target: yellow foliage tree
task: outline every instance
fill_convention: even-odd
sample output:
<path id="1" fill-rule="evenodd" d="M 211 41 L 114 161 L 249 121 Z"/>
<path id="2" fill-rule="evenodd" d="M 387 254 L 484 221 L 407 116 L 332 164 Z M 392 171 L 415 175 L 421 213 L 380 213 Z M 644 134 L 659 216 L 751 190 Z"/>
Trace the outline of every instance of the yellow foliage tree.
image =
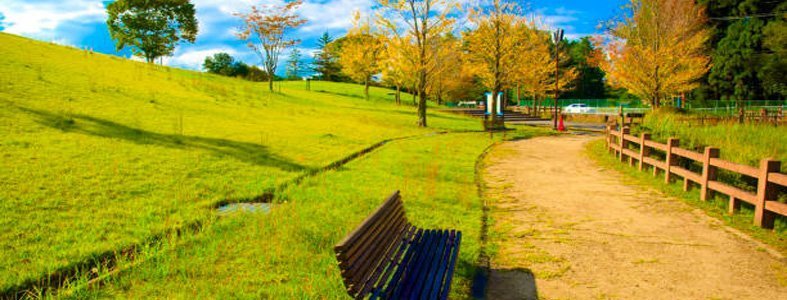
<path id="1" fill-rule="evenodd" d="M 517 66 L 516 81 L 518 94 L 520 88 L 533 98 L 536 103 L 550 95 L 554 97 L 555 89 L 555 75 L 556 69 L 554 55 L 554 45 L 550 46 L 550 37 L 548 32 L 538 29 L 535 20 L 529 20 L 525 26 L 519 27 L 522 31 L 521 36 L 529 42 L 525 52 L 524 50 L 520 55 L 520 59 L 517 60 Z M 567 65 L 569 57 L 565 52 L 568 50 L 564 47 L 560 47 L 559 64 L 561 67 L 559 68 L 558 93 L 570 87 L 578 75 L 575 69 Z"/>
<path id="2" fill-rule="evenodd" d="M 614 86 L 624 88 L 653 107 L 658 107 L 677 94 L 690 91 L 698 86 L 698 81 L 709 69 L 710 59 L 706 52 L 706 43 L 710 36 L 710 32 L 706 25 L 707 19 L 704 9 L 693 0 L 632 0 L 630 4 L 632 14 L 616 24 L 612 24 L 608 34 L 609 38 L 596 37 L 596 44 L 605 52 L 597 56 L 601 68 L 606 72 L 609 83 Z"/>
<path id="3" fill-rule="evenodd" d="M 489 7 L 469 8 L 469 20 L 476 28 L 464 33 L 467 55 L 466 68 L 478 77 L 483 85 L 491 90 L 493 95 L 497 95 L 506 89 L 513 87 L 519 76 L 518 72 L 519 62 L 523 54 L 530 50 L 528 39 L 524 34 L 525 21 L 521 16 L 521 8 L 513 1 L 495 0 Z M 492 105 L 492 117 L 497 119 L 497 97 L 494 96 Z"/>
<path id="4" fill-rule="evenodd" d="M 415 51 L 414 47 L 410 44 L 408 40 L 392 32 L 390 35 L 384 37 L 384 49 L 382 61 L 382 72 L 383 80 L 396 88 L 395 100 L 397 104 L 401 104 L 401 88 L 407 86 L 411 87 L 415 85 L 414 82 L 415 62 L 413 58 Z"/>
<path id="5" fill-rule="evenodd" d="M 447 35 L 435 41 L 431 50 L 434 54 L 434 72 L 428 86 L 428 93 L 434 97 L 438 104 L 442 104 L 444 99 L 452 92 L 462 87 L 462 80 L 458 77 L 462 70 L 462 62 L 460 58 L 462 56 L 461 45 L 461 41 L 456 37 L 452 35 Z"/>
<path id="6" fill-rule="evenodd" d="M 353 18 L 353 26 L 349 31 L 343 44 L 339 57 L 339 62 L 342 68 L 342 72 L 354 80 L 365 85 L 365 98 L 369 100 L 369 85 L 373 75 L 377 74 L 381 71 L 379 62 L 383 52 L 383 44 L 380 38 L 374 31 L 368 19 L 362 19 L 360 12 L 355 11 Z"/>
<path id="7" fill-rule="evenodd" d="M 417 104 L 418 126 L 427 127 L 426 111 L 427 89 L 429 82 L 433 77 L 435 69 L 435 62 L 434 51 L 429 50 L 435 41 L 453 29 L 454 20 L 449 17 L 457 6 L 455 0 L 377 0 L 380 7 L 378 22 L 390 31 L 395 32 L 415 48 L 412 58 L 414 59 L 415 91 L 420 99 Z M 404 30 L 403 35 L 400 27 Z"/>

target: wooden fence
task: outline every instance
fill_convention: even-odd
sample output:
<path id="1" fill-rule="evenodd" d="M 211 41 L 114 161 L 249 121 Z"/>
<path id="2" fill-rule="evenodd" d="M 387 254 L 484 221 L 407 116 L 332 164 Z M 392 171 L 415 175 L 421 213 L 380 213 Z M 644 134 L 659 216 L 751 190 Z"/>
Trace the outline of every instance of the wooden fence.
<path id="1" fill-rule="evenodd" d="M 762 108 L 758 110 L 746 110 L 740 109 L 735 113 L 728 115 L 704 115 L 704 114 L 680 118 L 677 120 L 686 124 L 695 125 L 714 125 L 727 122 L 746 123 L 751 123 L 770 124 L 776 126 L 784 125 L 787 121 L 784 116 L 783 109 L 780 107 L 776 109 L 768 109 Z"/>
<path id="2" fill-rule="evenodd" d="M 661 169 L 667 183 L 675 179 L 673 175 L 683 178 L 683 189 L 687 192 L 693 183 L 699 186 L 701 199 L 706 201 L 714 191 L 729 196 L 728 214 L 733 214 L 735 210 L 739 209 L 742 201 L 753 205 L 755 210 L 754 224 L 766 228 L 773 228 L 776 215 L 787 216 L 787 204 L 778 201 L 779 190 L 787 186 L 787 174 L 780 173 L 781 162 L 770 159 L 762 159 L 759 168 L 730 162 L 719 159 L 720 149 L 706 146 L 703 153 L 696 152 L 679 147 L 679 139 L 671 138 L 664 144 L 651 140 L 651 134 L 644 133 L 639 136 L 631 135 L 629 127 L 622 127 L 616 131 L 614 125 L 608 125 L 606 131 L 606 140 L 608 151 L 615 154 L 621 162 L 628 162 L 632 167 L 636 163 L 640 171 L 644 170 L 647 166 L 651 166 L 655 177 Z M 757 189 L 755 194 L 716 180 L 719 168 L 720 169 L 757 179 Z M 683 167 L 678 163 L 680 159 L 685 159 L 699 163 L 702 167 L 702 173 L 697 173 Z M 664 153 L 664 161 L 653 155 L 656 150 Z"/>

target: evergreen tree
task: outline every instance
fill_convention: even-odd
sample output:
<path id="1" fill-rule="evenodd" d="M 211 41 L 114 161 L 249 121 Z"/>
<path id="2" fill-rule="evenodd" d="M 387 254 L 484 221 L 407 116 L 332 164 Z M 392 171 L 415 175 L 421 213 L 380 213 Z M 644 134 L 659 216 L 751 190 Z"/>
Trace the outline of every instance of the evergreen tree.
<path id="1" fill-rule="evenodd" d="M 302 55 L 299 49 L 295 48 L 290 52 L 289 58 L 286 67 L 286 77 L 289 79 L 298 79 L 300 75 L 304 73 L 306 68 L 302 60 Z"/>
<path id="2" fill-rule="evenodd" d="M 763 52 L 762 66 L 759 71 L 759 75 L 763 87 L 763 91 L 767 99 L 783 99 L 787 98 L 787 22 L 785 22 L 787 18 L 784 13 L 787 9 L 787 2 L 784 2 L 776 11 L 781 12 L 780 17 L 776 20 L 770 22 L 763 28 L 763 35 L 764 39 L 763 44 L 764 54 Z"/>
<path id="3" fill-rule="evenodd" d="M 779 84 L 773 84 L 773 79 L 782 69 L 778 68 L 778 57 L 768 56 L 769 52 L 774 53 L 764 47 L 766 36 L 763 30 L 780 15 L 784 13 L 784 5 L 781 1 L 763 0 L 699 0 L 700 3 L 706 5 L 709 18 L 714 31 L 710 41 L 710 46 L 712 50 L 712 67 L 710 72 L 703 80 L 702 87 L 694 94 L 699 99 L 736 99 L 740 101 L 776 97 L 784 97 L 783 93 L 779 95 L 773 92 Z M 765 89 L 766 81 L 770 82 L 770 88 Z"/>
<path id="4" fill-rule="evenodd" d="M 578 40 L 567 42 L 566 48 L 570 57 L 570 65 L 577 70 L 578 74 L 574 84 L 574 89 L 566 92 L 562 97 L 566 98 L 587 99 L 601 99 L 606 97 L 604 79 L 605 73 L 597 66 L 588 61 L 592 54 L 595 50 L 588 36 Z"/>
<path id="5" fill-rule="evenodd" d="M 314 61 L 315 71 L 319 73 L 322 80 L 331 81 L 345 81 L 348 79 L 341 75 L 341 67 L 338 61 L 338 57 L 337 53 L 339 53 L 338 44 L 334 42 L 334 38 L 326 31 L 317 41 L 320 49 L 314 56 Z"/>
<path id="6" fill-rule="evenodd" d="M 759 19 L 746 19 L 737 20 L 727 28 L 725 35 L 719 42 L 712 56 L 713 62 L 709 77 L 709 82 L 724 99 L 749 100 L 758 98 L 762 96 L 761 86 L 758 74 L 758 66 L 759 54 L 762 49 L 762 29 L 765 23 Z"/>

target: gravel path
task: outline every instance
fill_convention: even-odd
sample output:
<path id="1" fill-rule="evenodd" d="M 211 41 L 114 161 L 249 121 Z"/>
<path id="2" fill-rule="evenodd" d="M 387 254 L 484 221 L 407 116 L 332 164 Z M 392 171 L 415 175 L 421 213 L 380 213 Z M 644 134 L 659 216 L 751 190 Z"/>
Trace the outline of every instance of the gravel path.
<path id="1" fill-rule="evenodd" d="M 584 153 L 584 145 L 595 138 L 587 136 L 563 136 L 538 138 L 502 144 L 494 149 L 486 160 L 484 179 L 487 186 L 486 195 L 490 200 L 492 224 L 490 242 L 497 247 L 497 253 L 492 260 L 492 271 L 487 294 L 489 299 L 533 299 L 536 295 L 543 299 L 787 299 L 787 262 L 780 254 L 678 200 L 661 195 L 644 187 L 627 185 L 621 175 L 598 166 Z"/>

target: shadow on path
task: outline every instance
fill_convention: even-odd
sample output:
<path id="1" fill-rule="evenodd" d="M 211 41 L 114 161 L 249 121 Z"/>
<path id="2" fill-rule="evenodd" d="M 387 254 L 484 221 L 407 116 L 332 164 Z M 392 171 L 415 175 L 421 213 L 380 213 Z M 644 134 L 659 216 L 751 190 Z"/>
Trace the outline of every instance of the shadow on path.
<path id="1" fill-rule="evenodd" d="M 247 163 L 261 166 L 274 167 L 289 172 L 307 171 L 311 169 L 285 159 L 269 152 L 265 146 L 253 143 L 233 141 L 224 139 L 174 134 L 165 134 L 153 132 L 131 127 L 107 120 L 80 114 L 61 114 L 17 106 L 17 108 L 34 116 L 36 122 L 42 125 L 64 131 L 84 134 L 107 138 L 121 139 L 138 144 L 161 146 L 176 149 L 193 149 L 207 151 L 215 155 L 231 157 Z"/>
<path id="2" fill-rule="evenodd" d="M 534 274 L 528 269 L 520 268 L 514 269 L 492 269 L 490 273 L 487 292 L 486 299 L 496 299 L 505 300 L 509 299 L 526 300 L 535 300 L 539 299 Z"/>

